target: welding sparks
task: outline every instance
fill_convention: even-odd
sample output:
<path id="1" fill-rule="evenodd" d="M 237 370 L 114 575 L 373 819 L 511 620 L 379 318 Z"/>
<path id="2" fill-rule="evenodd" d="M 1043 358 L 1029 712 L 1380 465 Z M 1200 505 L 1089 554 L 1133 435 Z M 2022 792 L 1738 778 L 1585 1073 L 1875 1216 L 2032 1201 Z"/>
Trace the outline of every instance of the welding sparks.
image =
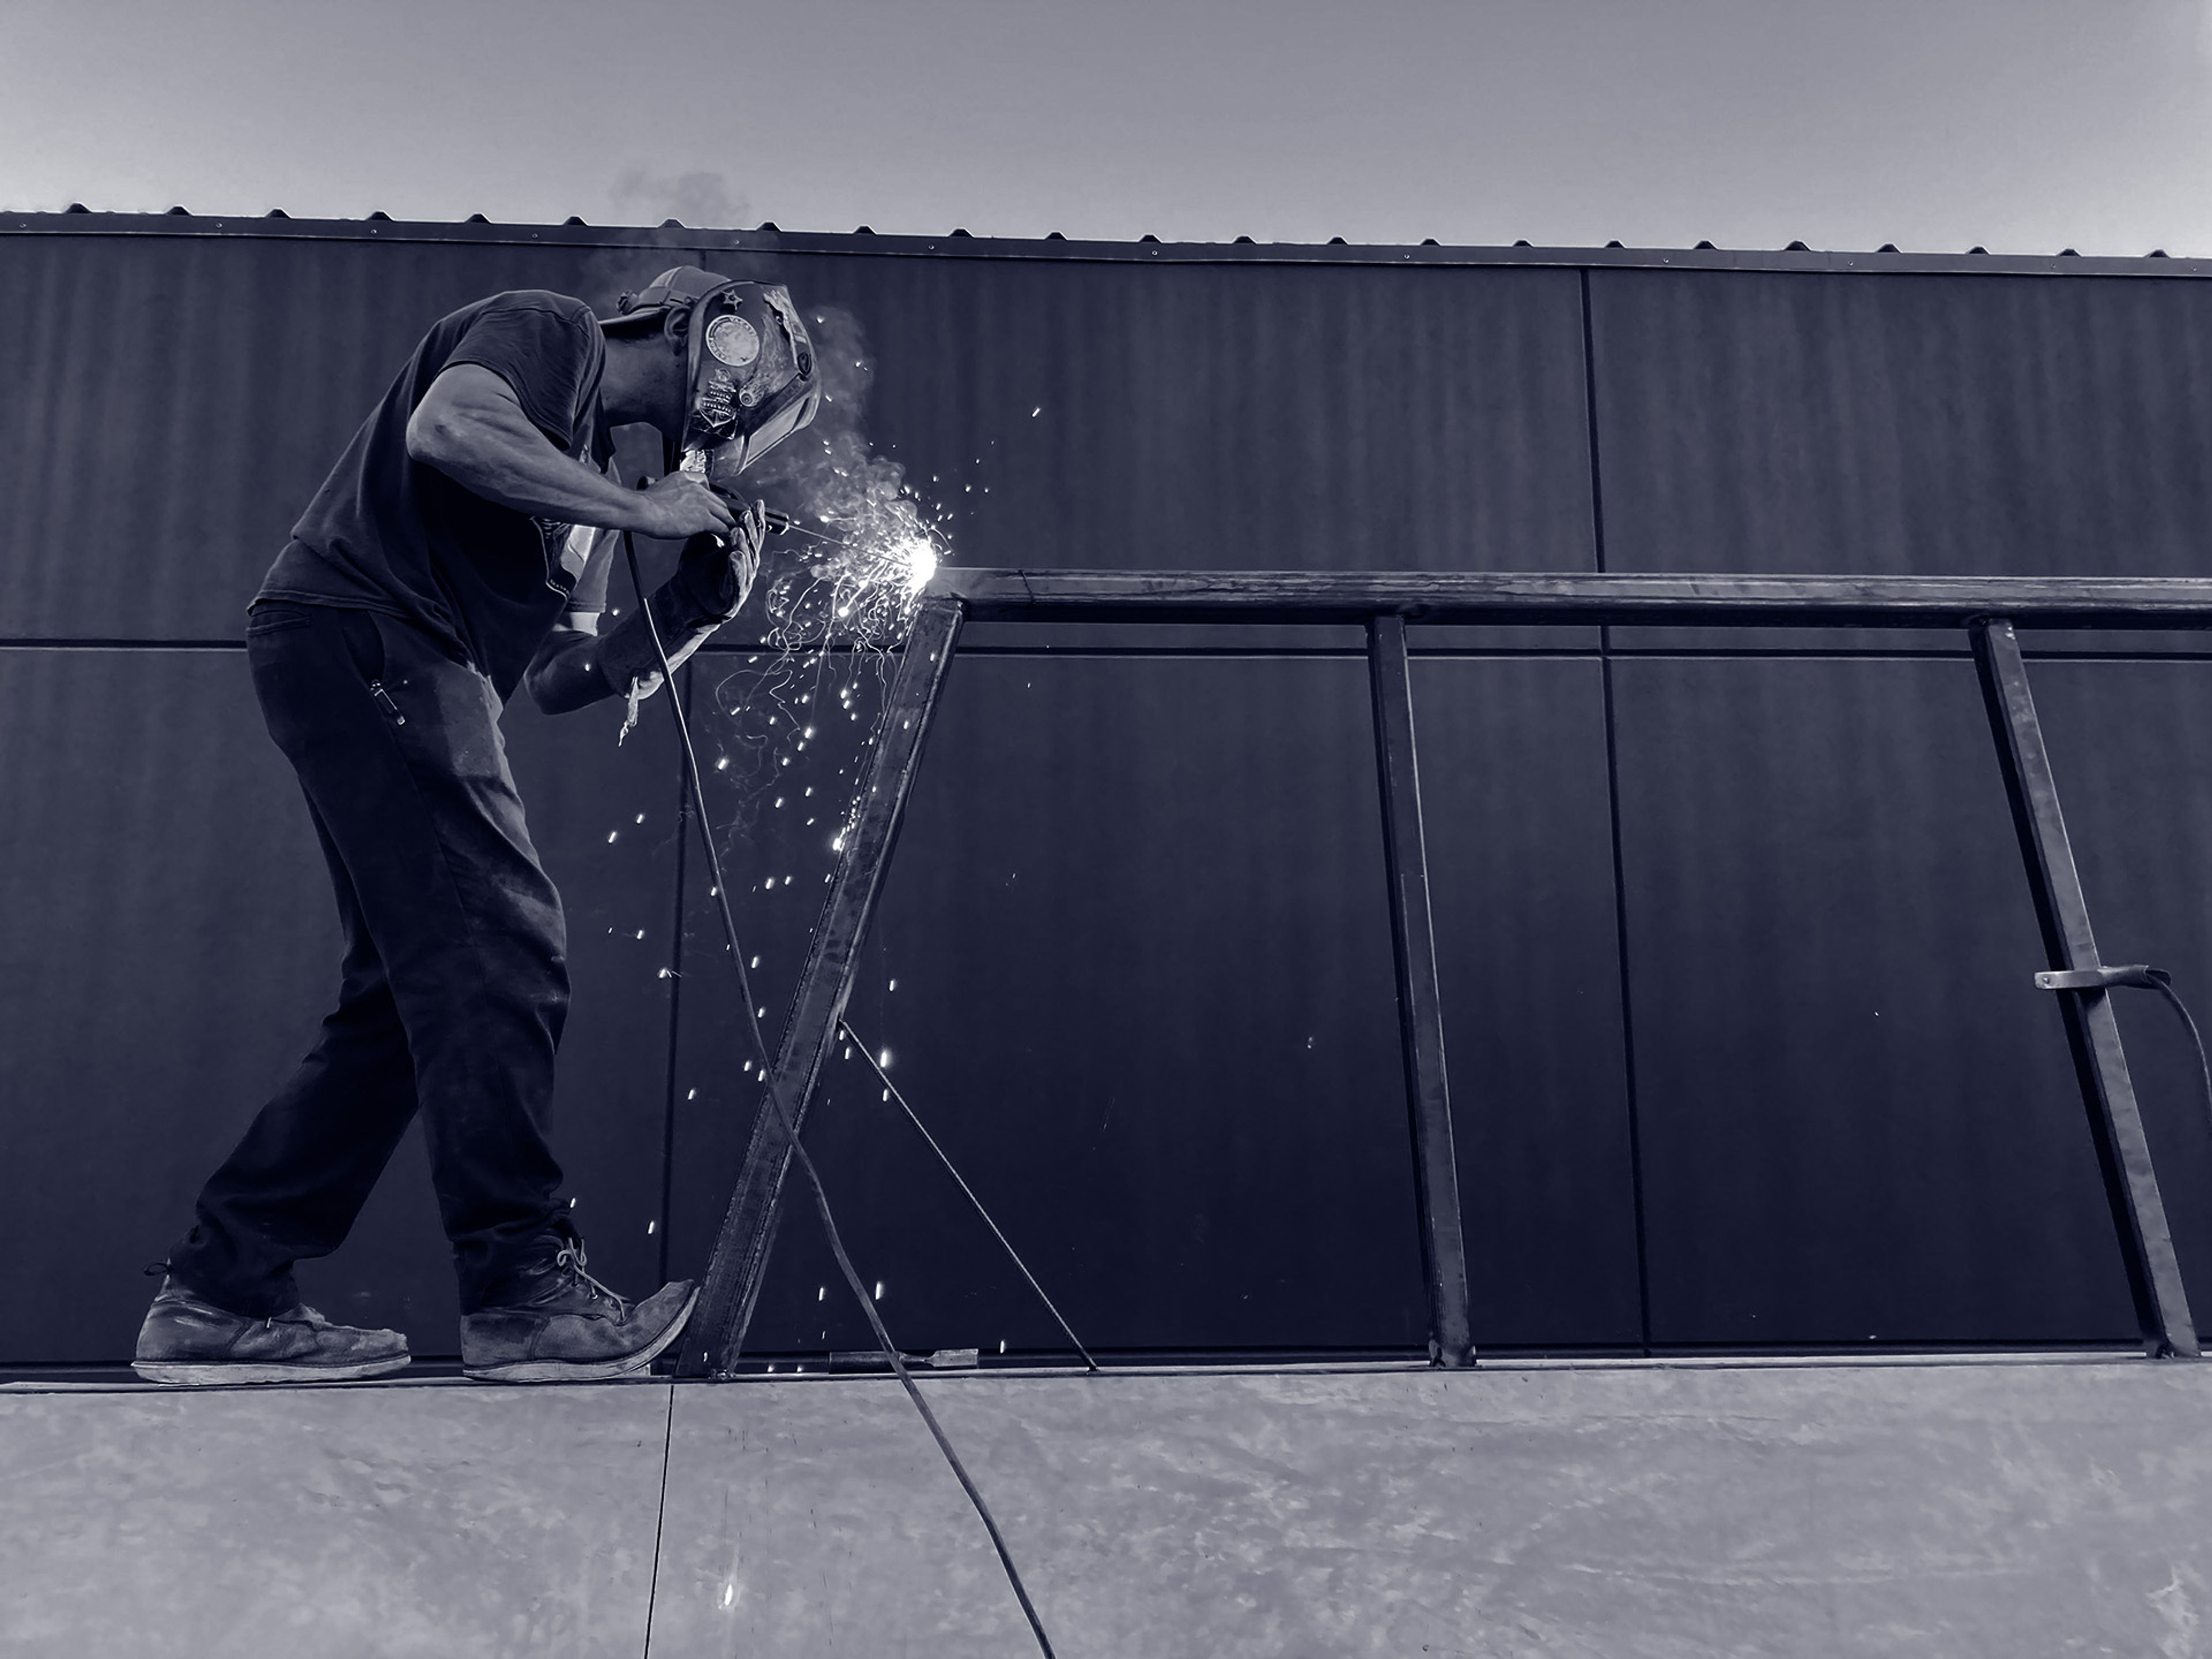
<path id="1" fill-rule="evenodd" d="M 900 464 L 872 452 L 859 423 L 865 380 L 811 432 L 784 446 L 750 480 L 808 522 L 789 521 L 778 544 L 765 550 L 756 598 L 763 646 L 714 685 L 713 707 L 726 723 L 714 769 L 727 775 L 730 817 L 715 826 L 717 833 L 781 843 L 816 869 L 817 842 L 793 849 L 781 836 L 778 809 L 804 800 L 798 815 L 833 832 L 826 840 L 833 860 L 853 848 L 866 794 L 866 777 L 897 655 L 942 565 L 950 560 L 949 516 L 908 489 Z M 750 890 L 771 896 L 796 888 L 796 872 L 760 877 Z M 767 1066 L 746 1060 L 740 1069 L 765 1081 Z M 870 365 L 856 349 L 854 367 L 864 375 Z M 835 726 L 832 708 L 848 724 Z"/>
<path id="2" fill-rule="evenodd" d="M 819 546 L 809 563 L 775 577 L 767 595 L 770 642 L 785 651 L 805 650 L 836 635 L 864 650 L 884 650 L 903 639 L 924 592 L 943 561 L 942 547 L 911 495 L 869 493 L 848 514 L 825 513 L 824 520 L 842 533 L 836 544 Z"/>

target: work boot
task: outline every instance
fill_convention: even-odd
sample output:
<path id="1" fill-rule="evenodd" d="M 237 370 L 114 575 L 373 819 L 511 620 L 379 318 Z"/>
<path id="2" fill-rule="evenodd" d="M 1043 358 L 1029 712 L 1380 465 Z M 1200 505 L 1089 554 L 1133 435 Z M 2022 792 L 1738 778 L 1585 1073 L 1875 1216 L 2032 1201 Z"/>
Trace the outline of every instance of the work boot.
<path id="1" fill-rule="evenodd" d="M 189 1386 L 352 1380 L 397 1371 L 411 1361 L 404 1336 L 396 1331 L 338 1326 L 301 1303 L 266 1318 L 235 1314 L 207 1301 L 166 1275 L 137 1337 L 132 1368 L 143 1378 L 156 1382 Z"/>
<path id="2" fill-rule="evenodd" d="M 469 1378 L 506 1382 L 606 1381 L 642 1371 L 679 1335 L 697 1297 L 691 1280 L 672 1282 L 643 1302 L 631 1305 L 587 1273 L 583 1242 L 572 1237 L 563 1240 L 552 1261 L 520 1271 L 495 1291 L 495 1303 L 463 1317 L 461 1330 L 463 1371 Z"/>

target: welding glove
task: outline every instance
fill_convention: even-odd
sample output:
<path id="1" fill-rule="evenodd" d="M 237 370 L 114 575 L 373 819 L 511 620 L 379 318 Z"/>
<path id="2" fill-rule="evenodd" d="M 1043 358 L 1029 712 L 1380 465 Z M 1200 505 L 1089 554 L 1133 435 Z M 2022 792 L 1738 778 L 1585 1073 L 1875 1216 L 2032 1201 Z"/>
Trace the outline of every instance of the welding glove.
<path id="1" fill-rule="evenodd" d="M 676 573 L 648 597 L 646 606 L 625 617 L 600 639 L 595 653 L 599 669 L 611 690 L 635 701 L 651 694 L 659 685 L 661 664 L 654 646 L 654 630 L 672 666 L 682 664 L 720 625 L 731 619 L 744 605 L 758 570 L 760 546 L 765 533 L 763 510 L 757 502 L 739 513 L 733 530 L 725 539 L 707 532 L 692 537 L 684 546 Z"/>

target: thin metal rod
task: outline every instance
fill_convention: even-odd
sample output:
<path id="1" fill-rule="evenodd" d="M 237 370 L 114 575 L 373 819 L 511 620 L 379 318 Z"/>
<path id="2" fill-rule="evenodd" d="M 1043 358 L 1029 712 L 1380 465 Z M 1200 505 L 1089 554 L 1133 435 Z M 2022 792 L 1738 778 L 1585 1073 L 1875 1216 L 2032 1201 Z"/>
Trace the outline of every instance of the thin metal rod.
<path id="1" fill-rule="evenodd" d="M 740 986 L 747 1022 L 755 1049 L 766 1066 L 766 1051 L 744 960 L 738 949 L 738 938 L 719 850 L 715 844 L 682 695 L 644 588 L 631 532 L 624 531 L 623 544 L 632 582 L 662 670 L 663 685 L 678 734 L 680 754 L 692 810 L 699 827 L 711 874 L 713 891 Z"/>
<path id="2" fill-rule="evenodd" d="M 1449 1369 L 1474 1364 L 1470 1297 L 1446 1066 L 1443 1018 L 1422 818 L 1405 621 L 1395 615 L 1370 618 L 1370 666 L 1405 1081 L 1414 1155 L 1416 1197 L 1425 1282 L 1430 1306 L 1431 1358 Z"/>
<path id="3" fill-rule="evenodd" d="M 1099 1371 L 1099 1366 L 969 1183 L 875 1058 L 872 1051 L 842 1017 L 838 1027 L 863 1056 L 890 1096 L 900 1107 L 1000 1243 L 1091 1371 Z"/>
<path id="4" fill-rule="evenodd" d="M 957 601 L 939 599 L 923 602 L 907 638 L 858 797 L 859 804 L 799 980 L 767 1087 L 781 1109 L 759 1113 L 717 1239 L 691 1334 L 685 1342 L 678 1374 L 728 1370 L 740 1351 L 765 1277 L 794 1135 L 803 1125 L 824 1061 L 857 975 L 860 951 L 896 836 L 920 753 L 953 655 L 962 618 Z M 752 1003 L 746 1017 L 757 1024 Z"/>
<path id="5" fill-rule="evenodd" d="M 912 1377 L 877 1308 L 849 1258 L 836 1225 L 817 1170 L 793 1130 L 791 1144 L 807 1182 L 838 1267 L 872 1328 L 879 1346 L 981 1520 L 1044 1658 L 1056 1659 L 1054 1648 L 988 1504 Z M 781 1107 L 770 1096 L 772 1109 L 781 1112 Z"/>
<path id="6" fill-rule="evenodd" d="M 2150 1353 L 2196 1357 L 2199 1346 L 2110 995 L 2098 989 L 2059 992 L 2060 1006 L 2144 1345 Z M 2008 618 L 1995 617 L 1978 619 L 1970 630 L 1986 708 L 2050 969 L 2071 971 L 2101 965 L 2016 633 Z"/>
<path id="7" fill-rule="evenodd" d="M 778 1093 L 777 1079 L 770 1079 L 766 1093 L 767 1110 L 782 1121 L 787 1145 L 805 1176 L 834 1258 L 874 1332 L 880 1347 L 981 1520 L 1044 1658 L 1057 1659 L 1054 1648 L 988 1504 L 905 1366 L 904 1360 L 848 1256 L 817 1170 Z M 739 939 L 728 903 L 720 858 L 701 794 L 698 799 L 700 828 L 716 888 L 727 949 L 738 976 L 748 1024 L 764 1071 L 768 1058 Z M 680 735 L 685 767 L 697 791 L 697 766 L 672 669 L 643 587 L 632 538 L 626 531 L 623 541 L 634 589 L 647 623 Z"/>

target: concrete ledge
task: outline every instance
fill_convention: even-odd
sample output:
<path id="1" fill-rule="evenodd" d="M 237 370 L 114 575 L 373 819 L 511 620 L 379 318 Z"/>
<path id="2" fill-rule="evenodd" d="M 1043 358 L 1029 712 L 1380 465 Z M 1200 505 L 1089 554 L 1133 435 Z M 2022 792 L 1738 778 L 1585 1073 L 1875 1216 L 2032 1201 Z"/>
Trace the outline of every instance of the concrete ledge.
<path id="1" fill-rule="evenodd" d="M 1534 1366 L 1479 1370 L 1043 1376 L 969 1371 L 922 1382 L 992 1504 L 1065 1659 L 1449 1655 L 1576 1659 L 1798 1655 L 2200 1655 L 2212 1650 L 2212 1365 L 2081 1358 L 2070 1362 Z M 524 1390 L 461 1386 L 0 1395 L 0 1654 L 599 1656 L 649 1653 L 984 1659 L 1035 1652 L 979 1524 L 891 1379 L 777 1376 L 727 1384 Z"/>
<path id="2" fill-rule="evenodd" d="M 2126 1361 L 2060 1364 L 1519 1370 L 1454 1374 L 1025 1379 L 975 1374 L 923 1382 L 994 1510 L 1062 1655 L 1182 1659 L 1212 1656 L 1645 1656 L 2198 1654 L 2208 1647 L 2199 1620 L 2212 1601 L 2212 1367 Z M 1035 1651 L 974 1516 L 891 1381 L 794 1382 L 678 1392 L 653 1654 L 1017 1656 Z"/>
<path id="3" fill-rule="evenodd" d="M 313 1656 L 318 1659 L 454 1659 L 462 1655 L 637 1654 L 644 1644 L 655 1548 L 669 1393 L 665 1386 L 446 1389 L 325 1386 L 289 1389 L 20 1395 L 0 1398 L 0 1654 L 41 1659 Z"/>

